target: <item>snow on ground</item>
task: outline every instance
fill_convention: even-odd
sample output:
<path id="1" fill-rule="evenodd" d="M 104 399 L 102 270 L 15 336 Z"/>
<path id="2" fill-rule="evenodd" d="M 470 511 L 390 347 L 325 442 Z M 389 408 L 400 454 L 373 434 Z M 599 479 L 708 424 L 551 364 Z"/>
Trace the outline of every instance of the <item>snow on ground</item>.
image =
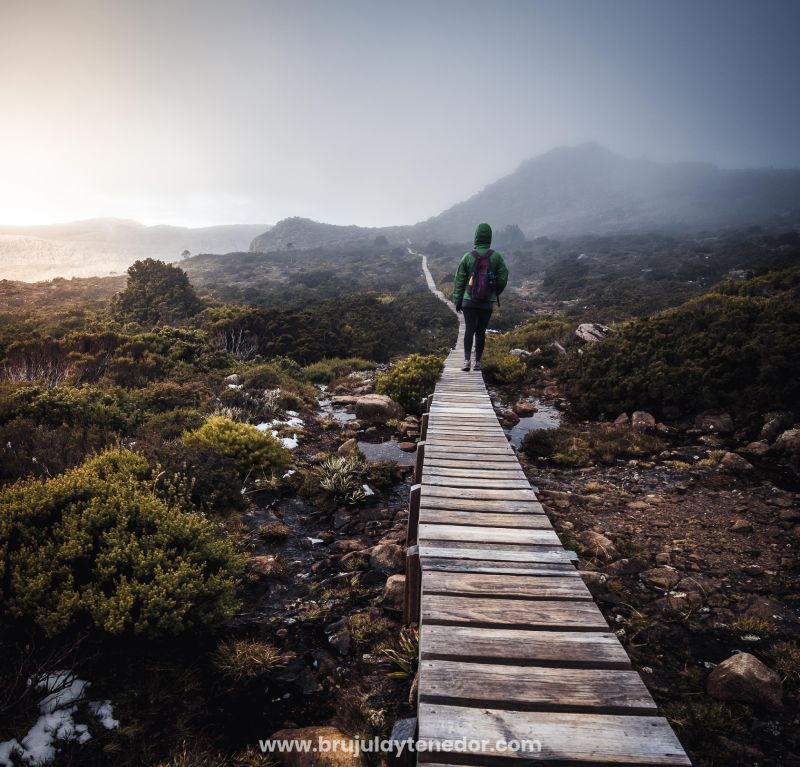
<path id="1" fill-rule="evenodd" d="M 289 410 L 287 413 L 288 418 L 284 420 L 279 419 L 275 419 L 257 424 L 255 428 L 263 432 L 269 431 L 273 437 L 279 440 L 285 448 L 292 450 L 298 447 L 299 441 L 297 434 L 295 433 L 290 437 L 280 437 L 276 427 L 284 426 L 293 428 L 302 429 L 305 425 L 303 419 L 300 418 L 298 412 Z"/>
<path id="2" fill-rule="evenodd" d="M 89 709 L 106 729 L 113 729 L 119 726 L 119 721 L 113 718 L 113 711 L 110 701 L 87 701 L 85 695 L 89 683 L 79 679 L 67 671 L 57 671 L 36 684 L 36 688 L 47 693 L 39 703 L 40 717 L 20 742 L 15 739 L 0 743 L 0 767 L 13 767 L 12 756 L 17 756 L 25 763 L 33 766 L 50 764 L 56 757 L 58 743 L 74 741 L 84 743 L 92 738 L 87 725 L 74 722 L 74 716 L 81 703 L 87 703 Z"/>

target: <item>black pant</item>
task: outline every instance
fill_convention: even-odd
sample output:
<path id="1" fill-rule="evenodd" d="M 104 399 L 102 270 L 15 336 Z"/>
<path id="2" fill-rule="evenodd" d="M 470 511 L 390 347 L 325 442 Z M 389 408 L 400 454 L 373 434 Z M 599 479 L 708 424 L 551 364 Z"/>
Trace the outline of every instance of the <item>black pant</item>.
<path id="1" fill-rule="evenodd" d="M 475 352 L 476 360 L 481 360 L 485 343 L 485 334 L 492 312 L 491 308 L 485 309 L 464 307 L 463 312 L 465 323 L 464 347 L 465 359 L 470 359 L 474 336 L 475 344 Z"/>

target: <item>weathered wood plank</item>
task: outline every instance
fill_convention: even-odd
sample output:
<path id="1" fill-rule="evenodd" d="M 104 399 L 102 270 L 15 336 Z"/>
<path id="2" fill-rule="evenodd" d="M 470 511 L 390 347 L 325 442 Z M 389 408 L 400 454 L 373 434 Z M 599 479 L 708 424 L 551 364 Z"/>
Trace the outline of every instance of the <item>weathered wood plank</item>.
<path id="1" fill-rule="evenodd" d="M 608 625 L 594 602 L 578 601 L 571 602 L 481 598 L 475 597 L 447 596 L 435 594 L 426 594 L 423 582 L 422 621 L 443 624 L 483 626 L 501 626 L 511 628 L 546 627 L 586 631 L 591 630 L 608 631 Z M 420 551 L 422 557 L 422 545 Z"/>
<path id="2" fill-rule="evenodd" d="M 630 668 L 630 660 L 615 635 L 609 632 L 567 632 L 513 629 L 476 628 L 469 626 L 442 626 L 430 624 L 422 627 L 420 649 L 422 659 L 458 659 L 477 663 L 488 662 L 526 665 L 590 666 L 606 668 Z M 432 575 L 451 575 L 446 573 L 427 573 L 426 580 Z M 514 576 L 511 580 L 519 580 L 521 576 Z"/>
<path id="3" fill-rule="evenodd" d="M 500 561 L 446 557 L 425 556 L 421 558 L 424 572 L 448 572 L 491 573 L 513 575 L 557 575 L 564 578 L 580 578 L 579 574 L 570 561 L 532 562 Z"/>
<path id="4" fill-rule="evenodd" d="M 423 485 L 423 497 L 454 497 L 480 500 L 487 499 L 517 501 L 535 501 L 536 497 L 531 489 L 501 489 L 479 488 L 461 488 L 439 487 L 431 485 Z"/>
<path id="5" fill-rule="evenodd" d="M 421 703 L 418 711 L 419 739 L 431 744 L 430 748 L 419 754 L 419 761 L 430 765 L 443 762 L 443 758 L 470 752 L 472 758 L 484 757 L 527 762 L 544 761 L 568 764 L 572 763 L 618 765 L 665 765 L 691 767 L 691 763 L 665 718 L 653 716 L 627 716 L 603 714 L 578 714 L 559 712 L 521 712 L 498 709 L 472 708 L 432 703 Z M 466 739 L 486 740 L 485 747 L 479 754 L 468 751 L 469 744 L 462 742 Z M 507 744 L 513 740 L 530 744 L 527 750 L 507 751 Z M 453 750 L 449 755 L 435 748 L 445 740 L 453 743 Z"/>
<path id="6" fill-rule="evenodd" d="M 542 529 L 551 529 L 551 525 L 546 515 L 536 514 L 508 514 L 471 511 L 457 511 L 425 507 L 419 509 L 419 522 L 438 524 L 479 526 L 488 527 L 509 527 L 519 529 L 531 528 Z"/>
<path id="7" fill-rule="evenodd" d="M 540 503 L 533 499 L 522 501 L 516 500 L 512 501 L 492 499 L 470 499 L 449 497 L 427 496 L 423 493 L 421 503 L 424 507 L 467 511 L 471 510 L 513 514 L 518 513 L 539 513 L 544 514 L 544 510 Z"/>
<path id="8" fill-rule="evenodd" d="M 556 576 L 530 576 L 524 575 L 514 576 L 494 574 L 430 572 L 425 575 L 425 593 L 432 594 L 487 597 L 492 598 L 546 599 L 563 599 L 583 601 L 592 601 L 593 597 L 580 578 L 574 579 L 563 578 Z"/>
<path id="9" fill-rule="evenodd" d="M 487 527 L 460 525 L 433 524 L 428 523 L 419 525 L 418 536 L 419 541 L 427 543 L 446 541 L 464 541 L 476 544 L 509 543 L 560 546 L 560 540 L 553 529 L 523 529 L 504 527 Z"/>
<path id="10" fill-rule="evenodd" d="M 517 469 L 500 467 L 494 468 L 474 468 L 442 467 L 434 465 L 427 465 L 427 461 L 423 469 L 423 475 L 448 477 L 453 478 L 458 477 L 474 479 L 482 478 L 497 479 L 523 479 L 527 481 L 525 474 L 518 467 Z M 476 466 L 481 466 L 480 461 Z"/>
<path id="11" fill-rule="evenodd" d="M 451 703 L 468 702 L 471 707 L 484 706 L 532 711 L 590 709 L 600 713 L 621 713 L 656 714 L 657 708 L 636 671 L 580 668 L 531 667 L 495 664 L 477 664 L 443 660 L 423 660 L 420 665 L 419 697 L 421 701 L 438 700 Z"/>
<path id="12" fill-rule="evenodd" d="M 430 486 L 460 488 L 513 489 L 530 489 L 530 484 L 527 479 L 510 478 L 470 477 L 443 475 L 426 475 L 423 468 L 422 482 L 423 486 Z"/>

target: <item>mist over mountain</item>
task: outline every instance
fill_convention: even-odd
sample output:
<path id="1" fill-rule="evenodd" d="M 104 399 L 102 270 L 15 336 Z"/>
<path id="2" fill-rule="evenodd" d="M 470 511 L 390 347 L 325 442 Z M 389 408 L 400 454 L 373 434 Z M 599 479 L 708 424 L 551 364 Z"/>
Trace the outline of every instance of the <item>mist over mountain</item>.
<path id="1" fill-rule="evenodd" d="M 516 171 L 496 181 L 468 199 L 423 222 L 408 226 L 369 228 L 330 225 L 297 218 L 284 219 L 271 230 L 254 239 L 250 250 L 265 251 L 293 247 L 333 246 L 369 242 L 382 235 L 391 242 L 409 240 L 423 242 L 435 239 L 446 241 L 468 241 L 477 222 L 488 220 L 497 231 L 509 225 L 518 225 L 527 237 L 640 232 L 683 232 L 758 224 L 790 227 L 800 222 L 800 169 L 725 170 L 706 163 L 659 163 L 643 158 L 627 158 L 593 143 L 572 147 L 561 147 L 522 163 Z"/>
<path id="2" fill-rule="evenodd" d="M 100 218 L 76 222 L 36 226 L 0 226 L 0 278 L 32 281 L 64 277 L 95 276 L 124 271 L 136 259 L 150 257 L 169 262 L 179 260 L 183 251 L 223 253 L 246 249 L 252 238 L 267 228 L 264 224 L 230 225 L 194 228 L 163 225 L 147 226 L 135 221 L 110 218 Z"/>

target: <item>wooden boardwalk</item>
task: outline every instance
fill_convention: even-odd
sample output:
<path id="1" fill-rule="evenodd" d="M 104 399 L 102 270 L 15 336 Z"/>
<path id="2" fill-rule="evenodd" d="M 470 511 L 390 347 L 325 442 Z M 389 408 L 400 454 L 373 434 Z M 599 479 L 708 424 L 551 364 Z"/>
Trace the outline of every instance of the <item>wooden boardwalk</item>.
<path id="1" fill-rule="evenodd" d="M 559 764 L 691 765 L 667 721 L 662 717 L 616 636 L 612 633 L 575 568 L 573 552 L 564 549 L 529 484 L 495 414 L 480 373 L 461 371 L 464 321 L 459 317 L 458 345 L 449 356 L 423 422 L 423 441 L 418 449 L 417 484 L 413 490 L 409 528 L 411 581 L 422 579 L 418 599 L 411 595 L 410 616 L 420 624 L 420 656 L 418 738 L 431 744 L 434 750 L 418 753 L 418 763 L 427 765 L 520 763 Z M 503 751 L 503 742 L 529 741 L 527 751 Z M 462 739 L 485 741 L 476 752 Z M 449 740 L 454 742 L 454 751 L 435 750 Z"/>

